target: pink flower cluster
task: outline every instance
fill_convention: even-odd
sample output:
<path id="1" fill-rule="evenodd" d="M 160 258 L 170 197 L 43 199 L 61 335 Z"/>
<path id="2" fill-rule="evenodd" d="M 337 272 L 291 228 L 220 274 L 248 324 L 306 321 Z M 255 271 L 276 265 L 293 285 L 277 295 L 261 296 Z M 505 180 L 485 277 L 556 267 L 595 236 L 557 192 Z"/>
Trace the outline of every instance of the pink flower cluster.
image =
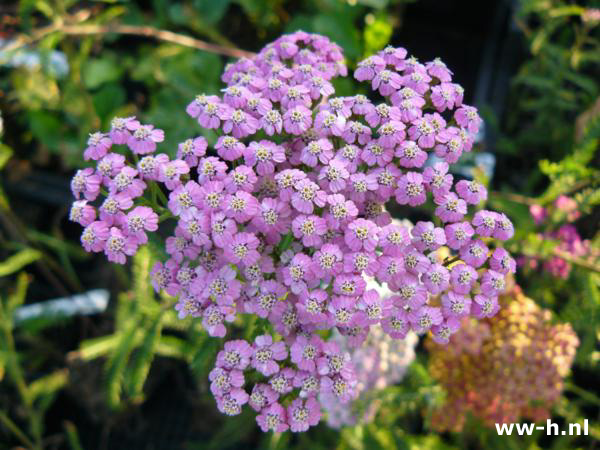
<path id="1" fill-rule="evenodd" d="M 223 337 L 237 314 L 255 314 L 282 337 L 295 368 L 280 368 L 275 355 L 285 356 L 264 336 L 253 344 L 236 342 L 241 361 L 230 367 L 220 361 L 211 376 L 219 409 L 233 415 L 251 398 L 243 389 L 243 371 L 251 367 L 277 380 L 262 387 L 266 399 L 257 416 L 262 429 L 302 429 L 315 421 L 312 397 L 297 377 L 308 376 L 315 392 L 333 392 L 341 402 L 352 399 L 354 378 L 350 365 L 334 344 L 324 343 L 316 332 L 336 328 L 357 346 L 367 337 L 371 325 L 379 324 L 391 338 L 403 339 L 412 329 L 419 334 L 431 331 L 439 342 L 446 342 L 465 316 L 488 317 L 498 311 L 497 295 L 505 289 L 505 276 L 514 271 L 514 259 L 495 241 L 510 239 L 514 229 L 506 215 L 482 209 L 468 216 L 468 205 L 477 206 L 488 197 L 484 186 L 474 181 L 454 182 L 447 165 L 456 162 L 463 151 L 470 151 L 481 120 L 473 107 L 462 104 L 463 89 L 451 82 L 451 72 L 438 59 L 424 65 L 406 55 L 405 49 L 389 47 L 359 64 L 354 77 L 369 82 L 384 100 L 376 105 L 363 95 L 334 98 L 333 77 L 346 75 L 341 49 L 325 37 L 299 32 L 279 38 L 251 59 L 243 59 L 227 67 L 222 78 L 227 85 L 222 96 L 200 95 L 187 106 L 187 113 L 217 138 L 210 146 L 202 136 L 180 143 L 176 160 L 154 152 L 163 132 L 132 118 L 114 119 L 111 132 L 91 135 L 86 156 L 97 161 L 96 168 L 83 169 L 74 176 L 72 187 L 77 200 L 70 216 L 85 227 L 81 241 L 88 251 L 105 252 L 110 260 L 121 263 L 147 240 L 146 232 L 156 230 L 157 223 L 172 217 L 176 222 L 173 234 L 165 240 L 168 260 L 152 268 L 153 287 L 178 298 L 179 316 L 199 317 L 210 336 Z M 393 223 L 383 204 L 394 199 L 402 205 L 420 206 L 432 198 L 438 222 L 418 222 L 413 229 Z M 374 290 L 366 288 L 366 275 L 388 285 L 395 295 L 384 299 Z M 114 144 L 126 144 L 134 154 L 142 156 L 133 166 L 121 154 L 111 151 Z M 434 252 L 447 245 L 453 262 L 461 261 L 450 268 L 437 260 Z M 278 396 L 292 392 L 300 414 L 285 408 Z M 266 365 L 249 362 L 261 346 L 268 346 Z M 424 165 L 430 152 L 445 160 L 432 166 Z M 108 195 L 97 211 L 93 204 L 101 191 Z"/>
<path id="2" fill-rule="evenodd" d="M 600 256 L 595 253 L 589 241 L 582 239 L 574 225 L 570 223 L 565 223 L 556 229 L 544 231 L 538 235 L 543 239 L 557 241 L 556 251 L 587 260 L 594 263 Z M 536 204 L 530 206 L 530 214 L 537 225 L 547 225 L 558 222 L 573 222 L 581 216 L 577 203 L 574 199 L 560 194 L 552 204 L 546 207 Z M 542 262 L 542 268 L 554 276 L 567 279 L 571 269 L 571 263 L 556 253 Z M 529 256 L 519 257 L 518 264 L 535 269 L 540 265 L 537 258 Z"/>
<path id="3" fill-rule="evenodd" d="M 502 309 L 497 316 L 479 322 L 467 321 L 459 332 L 452 337 L 450 345 L 442 346 L 428 339 L 425 344 L 430 353 L 429 373 L 442 385 L 446 395 L 444 403 L 433 410 L 431 420 L 434 429 L 441 431 L 450 430 L 461 431 L 469 414 L 481 419 L 490 428 L 496 423 L 514 423 L 525 417 L 539 422 L 550 417 L 552 407 L 559 400 L 563 387 L 563 380 L 567 375 L 573 362 L 579 341 L 570 324 L 553 324 L 551 311 L 539 308 L 533 300 L 526 297 L 516 285 L 509 293 L 501 296 Z"/>

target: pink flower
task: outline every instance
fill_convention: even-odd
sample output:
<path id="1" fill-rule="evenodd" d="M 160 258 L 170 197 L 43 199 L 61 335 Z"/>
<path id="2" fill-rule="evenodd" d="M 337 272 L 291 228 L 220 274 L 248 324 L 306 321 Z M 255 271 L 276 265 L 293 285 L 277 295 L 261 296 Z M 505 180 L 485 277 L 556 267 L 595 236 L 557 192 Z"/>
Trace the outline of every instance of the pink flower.
<path id="1" fill-rule="evenodd" d="M 241 157 L 243 152 L 245 148 L 244 144 L 234 137 L 230 136 L 221 136 L 217 141 L 215 148 L 219 156 L 223 159 L 227 161 L 233 161 Z"/>
<path id="2" fill-rule="evenodd" d="M 82 193 L 86 200 L 92 201 L 96 199 L 100 191 L 101 177 L 97 174 L 95 174 L 93 168 L 86 168 L 77 171 L 71 181 L 71 190 L 76 199 L 79 199 Z"/>
<path id="3" fill-rule="evenodd" d="M 108 151 L 112 145 L 111 139 L 104 133 L 97 132 L 90 135 L 87 144 L 88 146 L 84 152 L 84 159 L 87 160 L 91 159 L 98 160 L 106 155 Z"/>
<path id="4" fill-rule="evenodd" d="M 132 135 L 128 136 L 127 143 L 128 146 L 134 153 L 141 154 L 153 153 L 156 149 L 156 143 L 162 142 L 164 139 L 164 134 L 163 130 L 155 129 L 153 125 L 141 125 L 136 128 Z"/>
<path id="5" fill-rule="evenodd" d="M 88 205 L 86 200 L 80 200 L 74 202 L 71 207 L 69 215 L 69 220 L 75 222 L 76 222 L 85 227 L 91 224 L 95 220 L 96 216 L 96 211 L 94 207 L 90 205 Z"/>
<path id="6" fill-rule="evenodd" d="M 123 118 L 115 117 L 111 122 L 111 131 L 109 132 L 109 136 L 111 140 L 114 144 L 126 144 L 131 136 L 131 132 L 135 130 L 141 126 L 139 122 L 135 117 L 131 117 Z"/>
<path id="7" fill-rule="evenodd" d="M 310 128 L 312 121 L 310 110 L 303 106 L 297 106 L 286 111 L 283 118 L 284 120 L 284 128 L 286 132 L 295 135 L 300 135 Z"/>
<path id="8" fill-rule="evenodd" d="M 305 400 L 299 398 L 292 401 L 287 410 L 289 424 L 291 432 L 302 432 L 308 430 L 309 427 L 317 425 L 319 423 L 321 416 L 321 410 L 319 402 L 313 397 L 311 397 Z"/>
<path id="9" fill-rule="evenodd" d="M 257 173 L 262 176 L 273 173 L 275 165 L 285 161 L 285 154 L 283 148 L 267 140 L 262 140 L 259 142 L 251 142 L 249 146 L 243 151 L 245 162 L 248 166 L 256 166 Z"/>
<path id="10" fill-rule="evenodd" d="M 483 201 L 487 200 L 487 191 L 485 187 L 481 184 L 475 181 L 460 180 L 456 185 L 456 191 L 460 197 L 470 204 L 476 205 Z"/>
<path id="11" fill-rule="evenodd" d="M 286 411 L 279 403 L 273 403 L 262 410 L 260 415 L 256 416 L 256 421 L 264 433 L 272 430 L 275 432 L 282 432 L 288 430 Z"/>
<path id="12" fill-rule="evenodd" d="M 126 225 L 129 235 L 135 236 L 139 244 L 143 244 L 147 242 L 147 234 L 143 231 L 148 231 L 152 232 L 158 230 L 158 216 L 150 207 L 138 206 L 127 214 Z"/>
<path id="13" fill-rule="evenodd" d="M 99 252 L 104 250 L 105 244 L 110 234 L 108 225 L 102 221 L 94 221 L 85 228 L 81 236 L 81 242 L 86 251 L 91 252 Z"/>
<path id="14" fill-rule="evenodd" d="M 299 369 L 305 370 L 309 372 L 313 372 L 316 370 L 316 366 L 315 362 L 320 356 L 323 342 L 319 336 L 313 335 L 309 338 L 301 335 L 296 337 L 295 341 L 291 346 L 290 356 L 293 363 L 297 365 Z"/>
<path id="15" fill-rule="evenodd" d="M 259 243 L 259 241 L 255 235 L 251 233 L 242 232 L 234 235 L 229 243 L 225 247 L 225 258 L 230 262 L 234 264 L 242 263 L 245 267 L 254 264 L 260 259 L 260 255 L 257 250 Z"/>
<path id="16" fill-rule="evenodd" d="M 344 239 L 347 245 L 354 251 L 359 251 L 364 248 L 365 251 L 370 252 L 374 251 L 377 244 L 377 226 L 371 221 L 363 219 L 356 219 L 350 223 L 344 235 Z"/>
<path id="17" fill-rule="evenodd" d="M 270 376 L 276 373 L 280 370 L 279 366 L 276 361 L 281 361 L 287 358 L 287 352 L 285 343 L 281 341 L 273 343 L 272 337 L 269 335 L 256 336 L 252 358 L 252 366 L 261 373 L 266 376 Z"/>
<path id="18" fill-rule="evenodd" d="M 109 261 L 115 262 L 123 265 L 126 261 L 126 256 L 131 256 L 136 252 L 138 245 L 137 239 L 132 236 L 126 236 L 118 227 L 111 227 L 108 237 L 105 244 L 104 251 L 107 256 Z"/>
<path id="19" fill-rule="evenodd" d="M 425 203 L 426 199 L 426 192 L 423 183 L 423 179 L 422 175 L 416 172 L 408 172 L 399 179 L 398 184 L 398 188 L 395 192 L 396 200 L 399 204 L 408 204 L 411 206 L 416 206 Z"/>

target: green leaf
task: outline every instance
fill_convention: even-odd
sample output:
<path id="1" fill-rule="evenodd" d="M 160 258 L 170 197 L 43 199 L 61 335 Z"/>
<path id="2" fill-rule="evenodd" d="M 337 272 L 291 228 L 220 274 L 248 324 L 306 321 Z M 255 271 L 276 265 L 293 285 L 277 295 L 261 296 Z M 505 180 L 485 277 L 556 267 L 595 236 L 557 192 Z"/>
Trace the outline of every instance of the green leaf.
<path id="1" fill-rule="evenodd" d="M 65 369 L 61 369 L 37 379 L 29 384 L 28 392 L 30 397 L 31 402 L 35 402 L 44 396 L 53 396 L 59 390 L 65 386 L 68 380 L 68 371 Z"/>
<path id="2" fill-rule="evenodd" d="M 388 43 L 392 35 L 393 28 L 387 16 L 388 15 L 379 15 L 371 21 L 368 21 L 363 33 L 365 43 L 365 47 L 364 51 L 365 57 L 377 52 L 385 47 Z"/>
<path id="3" fill-rule="evenodd" d="M 42 254 L 38 251 L 30 248 L 27 248 L 12 256 L 0 263 L 0 278 L 14 273 L 18 271 L 29 264 L 41 258 Z"/>
<path id="4" fill-rule="evenodd" d="M 7 306 L 7 312 L 10 318 L 15 309 L 24 303 L 27 290 L 29 282 L 29 278 L 25 272 L 21 272 L 17 279 L 16 288 L 12 294 L 8 297 Z"/>
<path id="5" fill-rule="evenodd" d="M 156 347 L 160 337 L 162 328 L 162 320 L 163 314 L 161 312 L 146 330 L 141 346 L 136 351 L 132 368 L 129 374 L 129 395 L 135 402 L 139 402 L 143 400 L 143 387 L 150 369 L 156 351 Z"/>
<path id="6" fill-rule="evenodd" d="M 101 119 L 105 120 L 115 115 L 115 111 L 125 102 L 126 98 L 124 88 L 117 83 L 105 84 L 96 94 L 94 94 L 92 99 L 96 112 Z"/>
<path id="7" fill-rule="evenodd" d="M 214 24 L 222 19 L 230 4 L 230 0 L 221 0 L 216 2 L 213 0 L 194 0 L 194 8 L 197 13 L 201 16 L 203 21 L 209 24 Z"/>
<path id="8" fill-rule="evenodd" d="M 128 359 L 135 346 L 136 338 L 136 334 L 138 330 L 138 322 L 133 318 L 128 325 L 127 329 L 119 337 L 118 343 L 113 353 L 110 355 L 105 367 L 105 383 L 107 402 L 110 407 L 114 409 L 118 408 L 121 404 L 121 396 L 123 389 L 124 376 Z"/>
<path id="9" fill-rule="evenodd" d="M 13 150 L 9 147 L 6 145 L 2 143 L 0 143 L 0 170 L 1 170 L 12 156 L 13 154 Z"/>
<path id="10" fill-rule="evenodd" d="M 119 79 L 123 72 L 123 66 L 112 60 L 107 57 L 99 59 L 92 59 L 86 62 L 86 63 L 83 67 L 83 78 L 85 86 L 90 89 L 95 89 L 105 83 L 113 82 Z"/>

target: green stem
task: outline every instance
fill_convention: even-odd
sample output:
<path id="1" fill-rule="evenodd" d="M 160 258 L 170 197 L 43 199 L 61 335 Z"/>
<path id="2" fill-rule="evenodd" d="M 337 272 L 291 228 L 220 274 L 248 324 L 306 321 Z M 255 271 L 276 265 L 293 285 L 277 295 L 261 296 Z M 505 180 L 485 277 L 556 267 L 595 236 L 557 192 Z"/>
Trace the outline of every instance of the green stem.
<path id="1" fill-rule="evenodd" d="M 600 406 L 600 398 L 594 394 L 572 383 L 567 382 L 569 383 L 565 383 L 565 389 L 577 395 L 588 402 L 593 404 L 596 406 Z"/>
<path id="2" fill-rule="evenodd" d="M 159 223 L 161 223 L 166 220 L 173 217 L 170 211 L 167 210 L 167 211 L 163 213 L 163 214 L 159 216 Z"/>
<path id="3" fill-rule="evenodd" d="M 14 434 L 22 443 L 26 448 L 32 448 L 30 449 L 38 448 L 14 422 L 7 416 L 4 412 L 0 411 L 0 422 Z"/>

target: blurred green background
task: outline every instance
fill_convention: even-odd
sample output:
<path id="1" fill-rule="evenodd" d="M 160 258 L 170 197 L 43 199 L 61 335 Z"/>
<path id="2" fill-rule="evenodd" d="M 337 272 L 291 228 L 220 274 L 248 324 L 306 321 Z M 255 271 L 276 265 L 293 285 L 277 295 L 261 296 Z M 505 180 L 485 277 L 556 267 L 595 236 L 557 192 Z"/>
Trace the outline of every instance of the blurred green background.
<path id="1" fill-rule="evenodd" d="M 90 449 L 361 448 L 592 448 L 600 436 L 599 360 L 600 262 L 600 149 L 600 65 L 599 2 L 590 1 L 534 0 L 505 1 L 447 0 L 256 0 L 122 1 L 24 0 L 0 3 L 0 110 L 3 123 L 0 151 L 0 448 L 16 447 Z M 389 45 L 404 47 L 423 62 L 440 56 L 465 88 L 465 102 L 479 107 L 486 123 L 475 152 L 458 169 L 487 183 L 492 192 L 488 206 L 505 211 L 518 230 L 508 249 L 530 263 L 520 269 L 516 279 L 527 295 L 554 312 L 553 320 L 570 323 L 582 341 L 563 397 L 554 410 L 556 422 L 590 419 L 592 437 L 501 436 L 472 417 L 462 433 L 436 433 L 429 427 L 427 409 L 438 400 L 440 390 L 427 371 L 428 355 L 422 345 L 405 381 L 382 392 L 380 409 L 373 423 L 335 431 L 324 424 L 300 436 L 261 434 L 250 411 L 231 419 L 219 414 L 208 391 L 207 374 L 221 343 L 205 336 L 198 321 L 182 320 L 153 293 L 148 281 L 152 252 L 140 251 L 131 267 L 117 267 L 79 248 L 79 227 L 67 221 L 70 204 L 69 177 L 84 164 L 82 155 L 89 132 L 107 128 L 112 117 L 134 115 L 165 130 L 164 152 L 175 154 L 176 144 L 199 130 L 196 122 L 185 114 L 184 107 L 197 93 L 219 93 L 221 72 L 231 57 L 164 40 L 163 30 L 218 45 L 227 53 L 237 50 L 256 51 L 282 34 L 300 29 L 325 35 L 343 47 L 351 71 L 358 60 Z M 109 290 L 108 308 L 99 314 L 71 316 L 48 312 L 21 321 L 15 313 L 20 306 L 94 290 Z M 589 244 L 588 253 L 560 256 L 572 267 L 567 277 L 556 277 L 541 269 L 544 261 L 557 257 L 558 241 L 546 237 L 568 221 Z M 573 220 L 557 210 L 543 225 L 536 225 L 528 212 L 531 205 L 550 206 L 562 194 L 574 199 L 579 214 Z M 337 95 L 347 95 L 364 90 L 348 78 L 336 83 Z M 146 26 L 152 36 L 139 35 Z"/>

